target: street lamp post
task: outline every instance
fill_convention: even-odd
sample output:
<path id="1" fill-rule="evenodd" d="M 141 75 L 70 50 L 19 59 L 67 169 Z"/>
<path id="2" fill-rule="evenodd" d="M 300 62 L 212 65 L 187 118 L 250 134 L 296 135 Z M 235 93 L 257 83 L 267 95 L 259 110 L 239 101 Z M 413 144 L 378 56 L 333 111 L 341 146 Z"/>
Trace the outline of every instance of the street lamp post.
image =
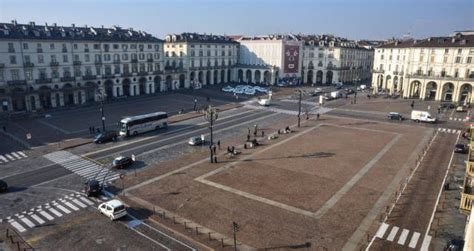
<path id="1" fill-rule="evenodd" d="M 302 90 L 298 89 L 297 91 L 299 92 L 298 108 L 298 128 L 300 128 L 301 113 L 301 109 L 302 95 Z"/>
<path id="2" fill-rule="evenodd" d="M 104 106 L 103 102 L 106 95 L 104 94 L 99 90 L 97 95 L 100 99 L 100 109 L 101 113 L 102 129 L 104 133 L 105 131 L 105 119 L 104 110 Z"/>
<path id="3" fill-rule="evenodd" d="M 237 251 L 236 233 L 239 231 L 240 227 L 236 222 L 233 222 L 232 225 L 233 230 L 234 244 L 234 250 Z"/>
<path id="4" fill-rule="evenodd" d="M 209 105 L 205 112 L 204 116 L 205 120 L 209 122 L 210 136 L 210 158 L 211 164 L 213 161 L 213 153 L 212 149 L 213 143 L 213 125 L 215 121 L 216 121 L 218 117 L 218 113 L 216 109 L 210 105 Z"/>

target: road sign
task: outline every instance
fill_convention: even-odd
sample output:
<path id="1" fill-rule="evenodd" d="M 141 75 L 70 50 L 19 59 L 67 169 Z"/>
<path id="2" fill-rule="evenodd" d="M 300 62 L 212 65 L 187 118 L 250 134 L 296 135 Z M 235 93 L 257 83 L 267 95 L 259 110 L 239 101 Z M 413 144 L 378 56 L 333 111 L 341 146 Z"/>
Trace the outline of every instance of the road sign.
<path id="1" fill-rule="evenodd" d="M 31 133 L 27 133 L 26 136 L 27 139 L 30 140 L 31 140 L 32 136 Z"/>

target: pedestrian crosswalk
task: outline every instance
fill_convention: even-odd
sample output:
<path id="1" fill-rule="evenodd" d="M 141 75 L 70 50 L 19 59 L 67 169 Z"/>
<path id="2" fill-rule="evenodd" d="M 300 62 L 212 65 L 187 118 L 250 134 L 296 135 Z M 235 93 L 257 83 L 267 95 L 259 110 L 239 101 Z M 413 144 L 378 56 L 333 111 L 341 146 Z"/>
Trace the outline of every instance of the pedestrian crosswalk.
<path id="1" fill-rule="evenodd" d="M 264 110 L 273 112 L 277 113 L 281 113 L 291 115 L 298 115 L 299 112 L 298 111 L 282 109 L 280 108 L 270 107 L 265 107 L 260 105 L 256 105 L 246 104 L 244 107 L 255 110 Z M 323 114 L 333 110 L 328 108 L 322 107 L 318 108 L 314 108 L 309 111 L 309 114 Z"/>
<path id="2" fill-rule="evenodd" d="M 93 179 L 97 180 L 101 182 L 109 182 L 118 178 L 119 178 L 120 174 L 109 169 L 103 167 L 91 161 L 85 159 L 77 155 L 71 153 L 67 151 L 58 151 L 44 155 L 44 157 L 60 165 L 82 177 L 86 178 L 88 180 Z"/>
<path id="3" fill-rule="evenodd" d="M 93 206 L 95 207 L 95 202 L 79 193 L 77 191 L 76 193 L 72 193 L 61 198 L 30 209 L 6 218 L 4 219 L 0 219 L 0 222 L 7 222 L 16 230 L 21 233 L 33 228 L 40 226 L 56 219 L 88 207 Z M 99 199 L 97 200 L 100 202 L 103 200 Z"/>
<path id="4" fill-rule="evenodd" d="M 456 121 L 466 122 L 470 120 L 469 119 L 468 117 L 464 118 L 458 118 L 450 117 L 449 120 Z"/>
<path id="5" fill-rule="evenodd" d="M 0 154 L 0 164 L 4 164 L 13 161 L 26 158 L 29 157 L 22 151 L 14 151 L 16 152 L 12 152 L 4 154 Z"/>
<path id="6" fill-rule="evenodd" d="M 392 226 L 386 223 L 382 223 L 377 231 L 375 235 L 376 238 L 392 242 L 402 246 L 406 246 L 412 249 L 416 248 L 419 242 L 421 234 L 415 231 L 411 231 L 407 229 L 396 226 Z M 427 250 L 431 237 L 427 236 L 423 242 L 420 250 Z"/>
<path id="7" fill-rule="evenodd" d="M 461 130 L 456 129 L 442 128 L 438 128 L 439 133 L 440 132 L 452 134 L 457 134 L 461 133 Z"/>

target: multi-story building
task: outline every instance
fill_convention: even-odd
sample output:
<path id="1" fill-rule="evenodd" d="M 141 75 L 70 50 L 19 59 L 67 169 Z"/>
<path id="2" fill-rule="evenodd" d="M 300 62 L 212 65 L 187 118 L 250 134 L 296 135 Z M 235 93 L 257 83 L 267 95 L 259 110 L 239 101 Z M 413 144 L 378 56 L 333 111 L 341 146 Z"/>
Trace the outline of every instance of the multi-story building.
<path id="1" fill-rule="evenodd" d="M 300 40 L 304 41 L 302 74 L 304 83 L 329 84 L 336 82 L 351 83 L 356 83 L 370 79 L 373 59 L 373 51 L 370 47 L 366 47 L 353 40 L 337 37 L 330 35 L 297 35 Z"/>
<path id="2" fill-rule="evenodd" d="M 163 41 L 144 32 L 121 28 L 116 26 L 111 28 L 81 27 L 72 26 L 68 27 L 53 25 L 37 25 L 33 22 L 26 24 L 19 24 L 15 20 L 11 23 L 0 23 L 0 100 L 2 104 L 2 111 L 31 111 L 96 101 L 100 98 L 107 98 L 155 93 L 166 89 L 162 81 L 163 67 Z"/>
<path id="3" fill-rule="evenodd" d="M 237 41 L 241 44 L 237 78 L 241 82 L 273 84 L 284 82 L 294 82 L 312 84 L 329 84 L 337 82 L 353 83 L 370 79 L 373 59 L 373 50 L 359 45 L 357 42 L 328 35 L 293 35 L 275 35 L 252 37 L 242 37 Z"/>
<path id="4" fill-rule="evenodd" d="M 187 88 L 198 85 L 210 85 L 231 82 L 233 79 L 232 69 L 237 64 L 238 56 L 239 44 L 231 39 L 224 36 L 189 33 L 175 34 L 167 35 L 165 39 L 165 70 L 167 73 L 167 79 L 171 79 L 175 82 L 183 87 Z"/>
<path id="5" fill-rule="evenodd" d="M 461 101 L 472 102 L 472 91 L 474 83 L 474 32 L 457 32 L 447 37 L 433 37 L 421 40 L 401 40 L 390 41 L 376 48 L 373 70 L 372 83 L 375 92 L 383 90 L 387 90 L 391 93 L 399 93 L 408 98 L 419 98 L 425 100 L 436 100 L 457 102 Z"/>
<path id="6" fill-rule="evenodd" d="M 239 63 L 236 68 L 237 74 L 237 80 L 240 82 L 260 84 L 276 84 L 280 82 L 299 82 L 301 78 L 301 65 L 302 59 L 301 55 L 302 47 L 302 43 L 294 35 L 269 35 L 265 36 L 240 37 L 238 41 L 240 44 L 239 59 Z"/>

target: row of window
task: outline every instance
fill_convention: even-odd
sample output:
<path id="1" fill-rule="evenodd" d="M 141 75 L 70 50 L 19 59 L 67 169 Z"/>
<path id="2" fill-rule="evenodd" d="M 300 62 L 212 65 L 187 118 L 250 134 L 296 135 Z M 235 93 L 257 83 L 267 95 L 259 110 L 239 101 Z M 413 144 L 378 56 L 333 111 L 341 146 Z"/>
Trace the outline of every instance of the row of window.
<path id="1" fill-rule="evenodd" d="M 134 50 L 138 50 L 143 51 L 145 48 L 145 44 L 111 44 L 100 44 L 94 43 L 96 44 L 92 44 L 93 49 L 96 50 L 104 49 L 105 51 L 112 49 L 117 50 L 121 48 L 124 51 L 128 51 L 128 49 Z M 155 49 L 155 51 L 159 51 L 161 45 L 157 44 L 146 44 L 147 49 Z M 24 50 L 29 50 L 31 45 L 32 47 L 35 43 L 26 43 L 26 42 L 22 44 Z M 15 51 L 14 43 L 8 43 L 8 47 L 9 51 Z M 36 50 L 43 50 L 43 43 L 36 43 Z M 54 50 L 58 44 L 53 43 L 49 43 L 49 50 Z M 75 43 L 74 42 L 73 47 L 74 51 L 79 49 L 79 44 Z M 62 42 L 61 47 L 63 50 L 67 50 L 67 44 Z M 89 50 L 89 44 L 87 43 L 82 44 L 84 49 Z"/>
<path id="2" fill-rule="evenodd" d="M 166 51 L 165 53 L 165 57 L 176 57 L 178 54 L 177 55 L 175 51 L 171 52 Z M 193 50 L 190 51 L 190 56 L 193 57 L 195 57 L 195 51 Z M 180 51 L 179 54 L 179 57 L 184 57 L 184 52 Z M 199 55 L 201 58 L 204 54 L 202 50 L 199 51 Z M 211 56 L 211 51 L 207 51 L 206 55 L 209 57 Z M 221 56 L 226 56 L 225 51 L 221 51 Z M 227 56 L 232 56 L 232 52 L 230 51 L 228 51 Z M 218 56 L 218 51 L 215 51 L 214 55 L 212 56 Z"/>
<path id="3" fill-rule="evenodd" d="M 462 54 L 465 49 L 466 51 L 469 50 L 469 54 L 474 54 L 474 49 L 472 48 L 467 49 L 458 48 L 457 51 L 458 54 Z M 444 51 L 445 54 L 449 54 L 450 49 L 449 48 L 445 48 Z M 428 51 L 431 53 L 434 53 L 436 49 L 426 49 Z M 385 49 L 380 49 L 376 52 L 380 53 L 380 52 L 384 53 Z M 425 49 L 423 49 L 422 48 L 420 52 L 421 54 L 425 53 Z M 406 51 L 404 50 L 396 50 L 395 52 L 397 53 L 401 51 L 404 52 Z M 390 53 L 393 53 L 393 49 L 390 49 Z"/>
<path id="4" fill-rule="evenodd" d="M 460 64 L 464 62 L 468 64 L 472 63 L 472 57 L 470 56 L 465 58 L 465 60 L 462 59 L 464 58 L 460 56 L 456 56 L 458 57 L 455 57 L 455 63 L 456 63 Z M 430 58 L 430 63 L 435 63 L 435 55 L 431 55 Z M 443 63 L 448 63 L 448 57 L 446 54 L 443 58 Z M 424 60 L 424 55 L 420 55 L 419 58 L 419 62 L 423 62 Z M 399 55 L 398 54 L 396 58 L 397 62 L 400 58 Z M 392 55 L 390 55 L 388 60 L 392 60 Z M 385 59 L 384 58 L 384 55 L 381 55 L 381 60 Z M 403 56 L 403 60 L 405 60 L 405 56 Z"/>
<path id="5" fill-rule="evenodd" d="M 206 65 L 207 67 L 216 66 L 228 66 L 231 64 L 231 60 L 228 59 L 226 60 L 223 59 L 220 64 L 218 60 L 214 60 L 214 62 L 212 65 L 211 60 L 207 60 Z M 183 63 L 180 59 L 177 64 L 175 61 L 167 61 L 166 64 L 167 67 L 176 67 L 178 64 L 181 69 L 183 67 Z M 204 65 L 203 61 L 201 58 L 198 62 L 197 67 L 203 67 Z M 191 59 L 191 63 L 190 67 L 196 67 L 195 61 Z"/>
<path id="6" fill-rule="evenodd" d="M 174 44 L 167 44 L 166 47 L 169 48 L 174 48 L 177 46 Z M 195 48 L 195 45 L 193 44 L 190 45 L 191 48 Z M 211 45 L 209 44 L 205 46 L 208 48 L 211 48 Z M 183 46 L 183 44 L 179 44 L 179 46 L 177 47 L 182 48 Z M 200 43 L 199 48 L 203 48 L 203 45 L 201 44 Z M 225 48 L 227 46 L 223 45 L 222 44 L 221 48 Z M 218 48 L 218 46 L 216 45 L 214 45 L 214 48 Z M 231 48 L 231 45 L 228 45 L 227 48 Z"/>
<path id="7" fill-rule="evenodd" d="M 62 67 L 62 77 L 76 77 L 87 76 L 102 75 L 103 72 L 105 75 L 134 73 L 143 72 L 151 72 L 160 70 L 160 64 L 156 63 L 155 64 L 151 63 L 145 64 L 133 64 L 130 66 L 129 64 L 117 65 L 113 66 L 109 65 L 102 66 L 98 65 L 94 67 L 90 66 L 87 66 L 83 68 L 79 67 L 73 67 L 72 72 L 70 67 Z M 49 74 L 47 68 L 40 68 L 36 70 L 40 79 L 48 79 L 51 75 L 51 78 L 59 78 L 61 77 L 59 69 L 52 67 Z M 12 80 L 21 80 L 20 75 L 20 69 L 14 69 L 10 71 Z M 32 80 L 35 78 L 33 76 L 34 70 L 30 68 L 31 69 L 25 69 L 25 80 Z M 0 71 L 0 81 L 4 81 L 4 71 Z"/>
<path id="8" fill-rule="evenodd" d="M 151 53 L 145 55 L 144 53 L 136 54 L 134 53 L 130 55 L 131 60 L 145 60 L 145 56 L 147 60 L 153 59 L 160 60 L 160 54 L 158 53 L 151 54 Z M 112 54 L 103 54 L 103 57 L 102 54 L 95 54 L 95 62 L 101 62 L 103 58 L 104 61 L 107 62 L 111 61 L 112 58 Z M 121 60 L 125 60 L 125 61 L 129 60 L 129 56 L 129 54 L 122 54 L 121 56 L 118 54 L 113 54 L 113 60 L 116 62 Z M 17 64 L 17 57 L 14 55 L 10 55 L 10 64 Z M 39 64 L 43 64 L 45 59 L 43 55 L 37 55 L 37 61 Z M 24 63 L 31 63 L 31 55 L 24 55 Z M 69 63 L 69 55 L 62 55 L 62 63 Z M 85 53 L 84 58 L 84 62 L 91 62 L 91 55 Z M 58 62 L 57 55 L 50 55 L 50 62 Z M 80 56 L 76 54 L 73 58 L 73 61 L 80 61 Z"/>

